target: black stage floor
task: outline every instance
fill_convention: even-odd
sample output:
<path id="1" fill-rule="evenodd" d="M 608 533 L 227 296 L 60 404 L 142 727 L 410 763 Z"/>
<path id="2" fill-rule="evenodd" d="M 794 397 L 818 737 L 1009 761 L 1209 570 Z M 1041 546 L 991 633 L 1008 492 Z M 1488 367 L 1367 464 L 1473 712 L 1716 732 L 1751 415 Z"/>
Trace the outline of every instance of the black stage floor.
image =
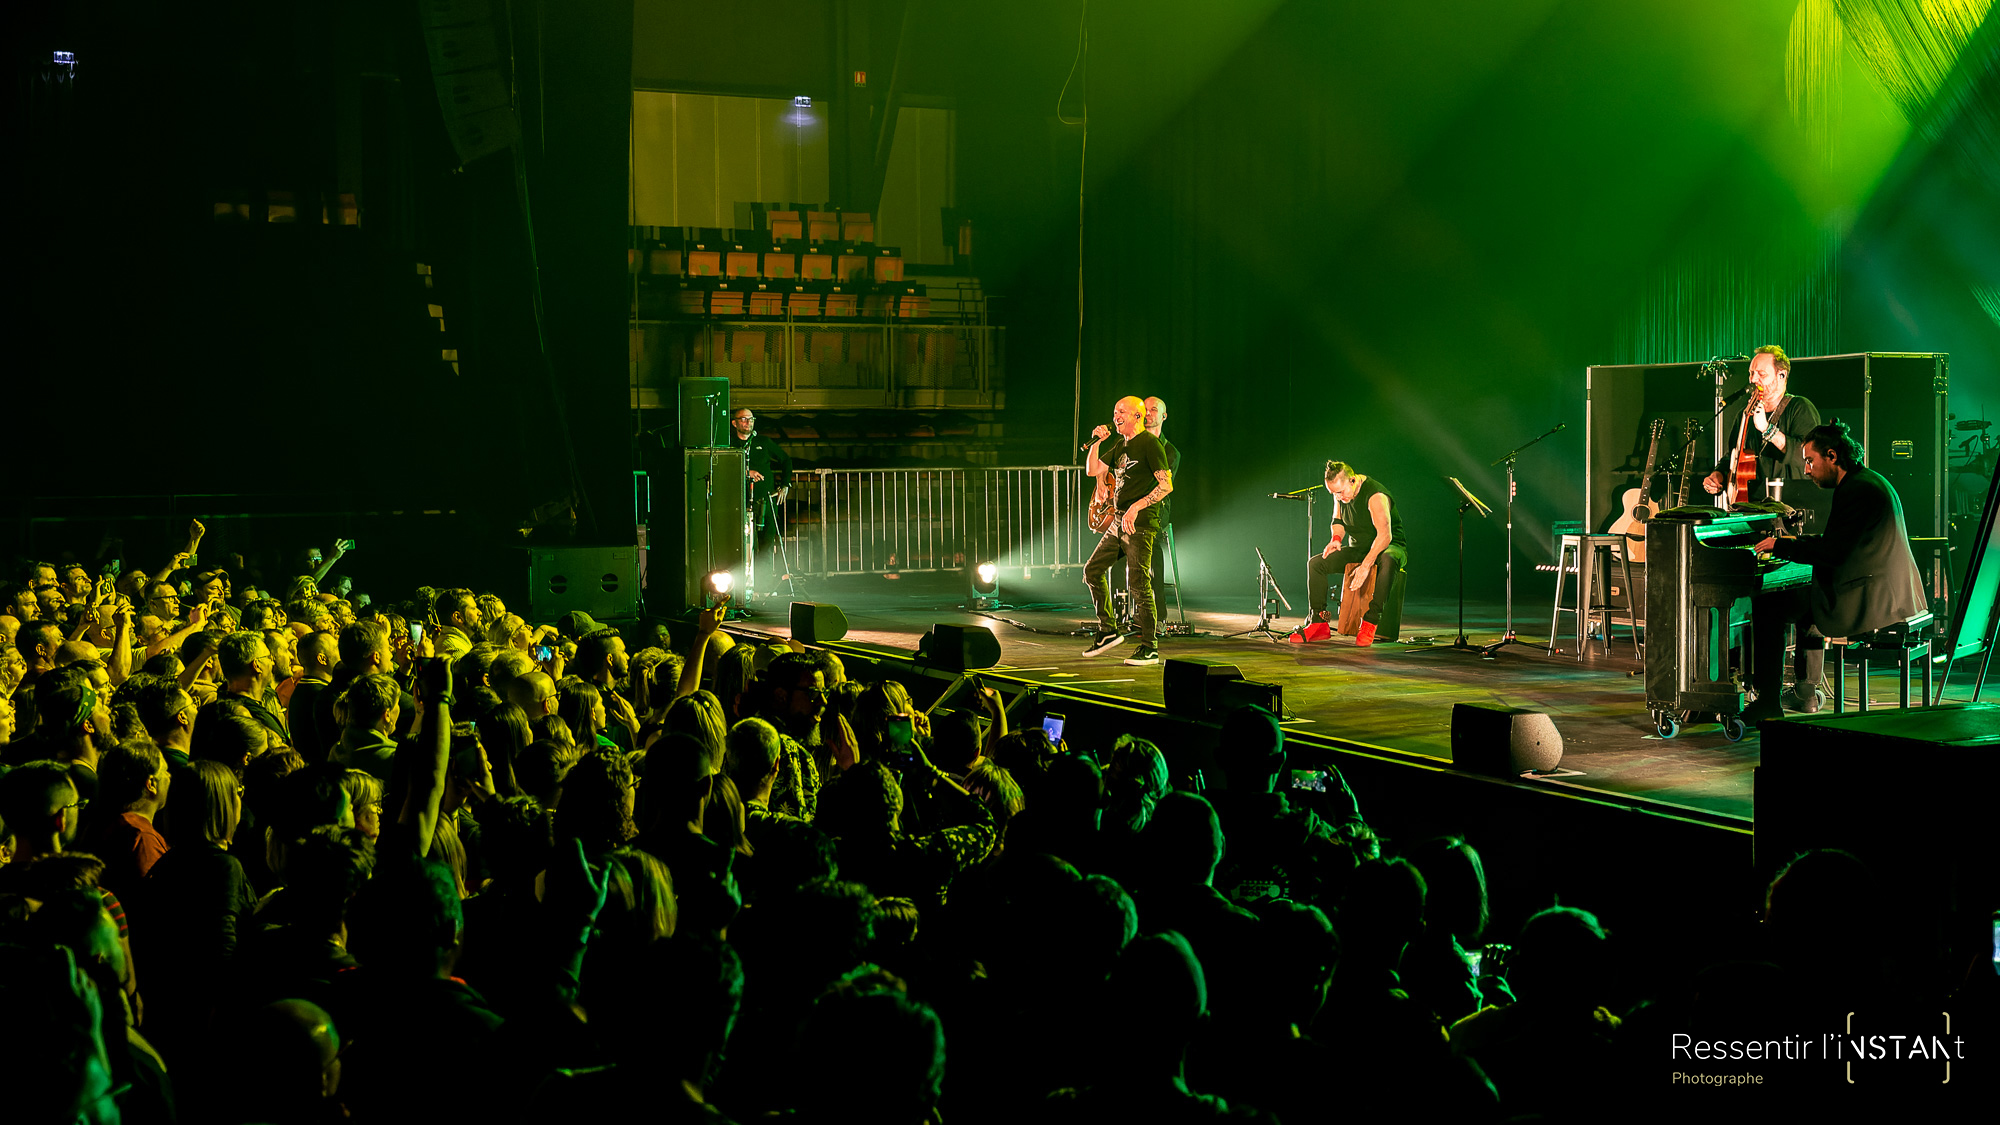
<path id="1" fill-rule="evenodd" d="M 1249 679 L 1281 684 L 1292 726 L 1334 738 L 1450 762 L 1451 706 L 1463 702 L 1532 708 L 1552 714 L 1565 743 L 1561 774 L 1536 782 L 1643 800 L 1749 823 L 1753 814 L 1752 772 L 1759 759 L 1757 734 L 1732 745 L 1714 724 L 1692 726 L 1670 740 L 1659 739 L 1646 712 L 1640 665 L 1621 626 L 1608 656 L 1597 641 L 1579 661 L 1568 633 L 1554 656 L 1545 649 L 1548 606 L 1517 604 L 1515 626 L 1523 641 L 1489 658 L 1448 647 L 1457 635 L 1456 602 L 1412 600 L 1406 605 L 1402 637 L 1436 639 L 1434 644 L 1397 643 L 1358 648 L 1347 637 L 1303 646 L 1252 637 L 1225 639 L 1226 635 L 1256 626 L 1255 615 L 1189 607 L 1187 620 L 1199 636 L 1164 638 L 1162 655 L 1227 660 Z M 800 592 L 800 599 L 837 603 L 850 621 L 848 641 L 911 649 L 934 622 L 988 624 L 1001 641 L 1003 665 L 995 671 L 1052 686 L 1074 686 L 1157 705 L 1163 703 L 1162 667 L 1127 667 L 1130 644 L 1090 660 L 1080 655 L 1086 641 L 1069 633 L 1090 617 L 1087 605 L 1025 605 L 978 613 L 966 611 L 963 578 L 905 574 L 898 582 L 875 577 L 826 580 Z M 1499 603 L 1467 604 L 1465 629 L 1474 643 L 1488 643 L 1500 634 L 1505 612 Z M 732 624 L 732 630 L 788 634 L 785 597 L 759 601 L 754 618 Z M 1893 706 L 1897 680 L 1883 672 L 1872 679 L 1871 699 Z M 1954 682 L 1951 698 L 1968 698 L 1970 681 Z"/>

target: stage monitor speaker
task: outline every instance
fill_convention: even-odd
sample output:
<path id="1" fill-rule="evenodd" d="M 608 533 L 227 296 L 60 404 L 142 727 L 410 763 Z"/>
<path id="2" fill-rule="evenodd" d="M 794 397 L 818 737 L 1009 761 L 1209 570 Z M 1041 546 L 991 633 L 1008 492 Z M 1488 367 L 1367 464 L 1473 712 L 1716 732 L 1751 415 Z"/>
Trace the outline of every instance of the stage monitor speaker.
<path id="1" fill-rule="evenodd" d="M 729 380 L 724 377 L 684 377 L 677 381 L 677 408 L 679 445 L 686 449 L 718 448 L 727 446 L 730 429 L 728 420 L 731 409 Z"/>
<path id="2" fill-rule="evenodd" d="M 637 618 L 640 607 L 640 588 L 638 578 L 638 552 L 636 547 L 565 547 L 529 549 L 530 616 L 537 621 L 551 621 L 568 611 L 582 611 L 600 620 Z"/>
<path id="3" fill-rule="evenodd" d="M 1221 718 L 1233 711 L 1246 706 L 1260 707 L 1281 719 L 1285 717 L 1282 701 L 1282 687 L 1276 684 L 1238 679 L 1227 679 L 1219 682 L 1211 681 L 1210 706 L 1214 717 Z"/>
<path id="4" fill-rule="evenodd" d="M 1168 658 L 1163 669 L 1163 681 L 1165 705 L 1169 713 L 1178 716 L 1197 719 L 1205 717 L 1221 700 L 1222 685 L 1230 681 L 1241 681 L 1242 673 L 1236 665 L 1214 660 L 1187 658 Z"/>
<path id="5" fill-rule="evenodd" d="M 918 661 L 932 668 L 954 672 L 990 668 L 1000 663 L 1001 650 L 1000 643 L 989 627 L 938 623 L 919 641 Z"/>
<path id="6" fill-rule="evenodd" d="M 1468 771 L 1510 778 L 1529 771 L 1553 771 L 1562 759 L 1562 737 L 1548 714 L 1527 709 L 1461 703 L 1454 705 L 1451 728 L 1451 750 L 1454 767 Z"/>
<path id="7" fill-rule="evenodd" d="M 842 610 L 837 605 L 816 603 L 792 602 L 790 609 L 790 624 L 793 640 L 808 644 L 842 641 L 848 630 L 848 623 Z"/>

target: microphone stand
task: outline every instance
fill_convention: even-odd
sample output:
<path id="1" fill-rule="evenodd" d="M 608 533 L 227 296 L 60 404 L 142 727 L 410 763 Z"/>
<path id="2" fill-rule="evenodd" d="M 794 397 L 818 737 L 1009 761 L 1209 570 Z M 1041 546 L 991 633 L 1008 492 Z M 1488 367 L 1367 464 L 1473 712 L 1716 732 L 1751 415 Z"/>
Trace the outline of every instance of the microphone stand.
<path id="1" fill-rule="evenodd" d="M 1491 657 L 1506 645 L 1521 643 L 1516 635 L 1513 623 L 1513 570 L 1512 533 L 1513 529 L 1512 508 L 1516 493 L 1515 466 L 1521 453 L 1548 437 L 1567 428 L 1565 423 L 1558 423 L 1549 430 L 1510 451 L 1489 465 L 1494 466 L 1505 465 L 1508 482 L 1506 505 L 1506 564 L 1505 568 L 1506 604 L 1506 617 L 1505 630 L 1501 638 L 1482 649 L 1482 656 Z"/>
<path id="2" fill-rule="evenodd" d="M 713 513 L 714 481 L 717 464 L 714 459 L 714 436 L 713 419 L 717 400 L 722 392 L 716 392 L 704 396 L 706 418 L 703 436 L 706 453 L 705 459 L 707 470 L 703 476 L 704 488 L 703 523 L 705 567 L 700 584 L 705 587 L 709 576 L 714 573 Z"/>
<path id="3" fill-rule="evenodd" d="M 1309 580 L 1312 560 L 1316 554 L 1313 548 L 1315 529 L 1313 518 L 1313 506 L 1317 495 L 1323 486 L 1313 486 L 1285 493 L 1270 493 L 1270 499 L 1300 500 L 1306 504 L 1305 537 L 1305 561 Z"/>

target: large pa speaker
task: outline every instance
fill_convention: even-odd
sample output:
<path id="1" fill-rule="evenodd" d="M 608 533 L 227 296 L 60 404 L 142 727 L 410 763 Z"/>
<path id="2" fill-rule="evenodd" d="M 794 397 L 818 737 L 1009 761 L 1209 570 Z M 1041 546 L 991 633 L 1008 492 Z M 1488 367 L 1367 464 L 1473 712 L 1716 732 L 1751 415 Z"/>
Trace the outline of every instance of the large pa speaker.
<path id="1" fill-rule="evenodd" d="M 638 578 L 638 550 L 634 547 L 564 547 L 529 549 L 530 616 L 538 621 L 551 621 L 567 611 L 582 611 L 600 620 L 637 618 L 640 607 L 640 588 Z"/>
<path id="2" fill-rule="evenodd" d="M 793 602 L 790 607 L 790 623 L 792 639 L 807 644 L 834 642 L 844 639 L 848 630 L 848 623 L 842 610 L 837 605 L 817 603 Z"/>
<path id="3" fill-rule="evenodd" d="M 507 148 L 518 138 L 519 128 L 512 102 L 500 25 L 494 18 L 493 6 L 483 0 L 422 0 L 418 8 L 443 121 L 461 164 Z"/>
<path id="4" fill-rule="evenodd" d="M 1553 770 L 1562 761 L 1562 737 L 1548 714 L 1531 710 L 1462 703 L 1454 705 L 1451 728 L 1451 754 L 1455 768 L 1500 777 L 1514 777 L 1524 772 Z"/>
<path id="5" fill-rule="evenodd" d="M 989 627 L 938 623 L 920 640 L 917 657 L 920 662 L 932 668 L 954 672 L 990 668 L 1000 663 L 1001 645 Z"/>
<path id="6" fill-rule="evenodd" d="M 677 424 L 678 444 L 685 449 L 701 449 L 727 446 L 730 429 L 728 421 L 731 409 L 729 380 L 725 377 L 685 377 L 677 380 Z"/>
<path id="7" fill-rule="evenodd" d="M 1229 682 L 1242 680 L 1242 673 L 1236 665 L 1214 660 L 1187 658 L 1168 658 L 1164 664 L 1163 679 L 1165 705 L 1169 713 L 1177 716 L 1200 719 L 1221 705 L 1223 686 Z"/>
<path id="8" fill-rule="evenodd" d="M 750 521 L 748 514 L 744 453 L 736 450 L 710 449 L 695 450 L 663 449 L 648 452 L 650 507 L 648 578 L 651 610 L 670 615 L 704 603 L 703 578 L 713 571 L 728 571 L 733 577 L 735 589 L 743 589 L 750 552 Z"/>

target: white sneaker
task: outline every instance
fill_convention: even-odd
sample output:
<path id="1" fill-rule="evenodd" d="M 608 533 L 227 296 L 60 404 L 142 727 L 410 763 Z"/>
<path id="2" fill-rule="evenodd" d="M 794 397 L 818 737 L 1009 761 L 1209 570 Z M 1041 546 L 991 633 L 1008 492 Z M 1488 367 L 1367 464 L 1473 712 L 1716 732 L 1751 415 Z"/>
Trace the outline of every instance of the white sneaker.
<path id="1" fill-rule="evenodd" d="M 1112 631 L 1097 634 L 1090 647 L 1086 648 L 1081 654 L 1085 657 L 1096 657 L 1123 643 L 1125 638 L 1122 634 Z"/>

